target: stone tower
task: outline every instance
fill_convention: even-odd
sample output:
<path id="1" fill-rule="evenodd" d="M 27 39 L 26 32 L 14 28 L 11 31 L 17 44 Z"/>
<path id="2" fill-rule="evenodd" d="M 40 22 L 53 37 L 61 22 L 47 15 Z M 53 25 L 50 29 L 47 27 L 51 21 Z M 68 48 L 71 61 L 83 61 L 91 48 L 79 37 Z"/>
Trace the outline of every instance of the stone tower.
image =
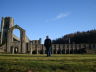
<path id="1" fill-rule="evenodd" d="M 1 36 L 0 44 L 6 43 L 7 42 L 7 38 L 9 27 L 10 29 L 13 25 L 14 27 L 14 19 L 11 17 L 4 17 L 6 18 L 2 17 L 1 24 L 1 34 L 0 38 Z"/>

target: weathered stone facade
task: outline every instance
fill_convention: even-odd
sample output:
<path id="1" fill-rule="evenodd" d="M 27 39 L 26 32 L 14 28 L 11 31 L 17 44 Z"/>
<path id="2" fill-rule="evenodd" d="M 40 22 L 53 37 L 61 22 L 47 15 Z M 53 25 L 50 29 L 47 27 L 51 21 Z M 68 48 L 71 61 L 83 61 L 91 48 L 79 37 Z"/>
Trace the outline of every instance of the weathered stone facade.
<path id="1" fill-rule="evenodd" d="M 24 29 L 17 25 L 14 25 L 14 19 L 10 17 L 4 17 L 6 18 L 2 18 L 1 24 L 0 43 L 1 43 L 0 47 L 0 51 L 7 53 L 11 53 L 16 54 L 14 53 L 23 54 L 27 54 L 25 53 L 34 54 L 44 54 L 46 53 L 46 49 L 42 43 L 41 45 L 41 39 L 37 40 L 33 40 L 31 41 L 27 38 L 26 33 L 26 31 Z M 96 44 L 52 44 L 52 54 L 73 54 L 84 53 L 82 52 L 87 53 L 96 53 Z M 16 29 L 20 30 L 20 40 L 13 34 L 13 30 Z"/>
<path id="2" fill-rule="evenodd" d="M 80 54 L 84 53 L 96 53 L 96 44 L 52 44 L 52 54 L 79 54 L 82 53 Z M 46 53 L 46 49 L 43 44 L 33 44 L 29 42 L 28 45 L 29 46 L 29 50 L 30 54 L 45 54 Z M 93 50 L 94 50 L 94 51 L 93 52 Z M 86 51 L 87 52 L 85 52 L 85 51 Z"/>
<path id="3" fill-rule="evenodd" d="M 10 52 L 14 53 L 15 47 L 18 51 L 18 53 L 26 53 L 26 49 L 25 46 L 26 48 L 25 35 L 25 30 L 23 29 L 17 25 L 16 25 L 12 27 L 8 30 L 7 43 L 7 52 L 10 53 Z M 17 41 L 13 41 L 13 32 L 12 34 L 13 30 L 14 29 L 19 29 L 20 31 L 20 41 L 19 42 Z"/>
<path id="4" fill-rule="evenodd" d="M 0 37 L 1 47 L 5 52 L 10 53 L 26 53 L 26 37 L 25 30 L 17 25 L 14 25 L 14 19 L 10 17 L 4 17 L 6 18 L 2 18 L 1 27 L 1 33 Z M 15 29 L 19 29 L 20 31 L 20 39 L 21 40 L 16 40 L 17 39 L 14 37 L 13 30 Z M 14 41 L 14 39 L 15 38 L 15 39 L 16 41 Z"/>

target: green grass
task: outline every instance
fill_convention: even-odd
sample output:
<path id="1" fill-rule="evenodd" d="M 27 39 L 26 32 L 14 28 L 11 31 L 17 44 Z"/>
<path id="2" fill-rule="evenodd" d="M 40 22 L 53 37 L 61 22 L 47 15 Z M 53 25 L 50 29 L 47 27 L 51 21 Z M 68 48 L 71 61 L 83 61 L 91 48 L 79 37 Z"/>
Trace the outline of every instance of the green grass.
<path id="1" fill-rule="evenodd" d="M 67 55 L 69 54 L 65 55 L 67 54 L 63 55 L 64 54 L 58 55 L 53 55 L 50 57 L 46 57 L 46 55 L 37 55 L 21 54 L 0 54 L 0 72 L 27 72 L 28 70 L 32 70 L 32 72 L 96 72 L 96 55 L 94 54 L 90 55 L 92 54 L 75 54 L 71 55 L 73 54 L 69 55 L 71 54 Z"/>

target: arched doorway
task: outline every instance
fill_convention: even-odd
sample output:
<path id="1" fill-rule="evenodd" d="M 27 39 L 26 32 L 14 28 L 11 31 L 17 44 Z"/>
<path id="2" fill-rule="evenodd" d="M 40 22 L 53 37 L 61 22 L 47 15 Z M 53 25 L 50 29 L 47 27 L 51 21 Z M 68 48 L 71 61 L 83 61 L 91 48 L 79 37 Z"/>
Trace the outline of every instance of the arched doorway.
<path id="1" fill-rule="evenodd" d="M 14 49 L 14 53 L 16 53 L 17 55 L 18 51 L 18 47 L 15 47 Z"/>

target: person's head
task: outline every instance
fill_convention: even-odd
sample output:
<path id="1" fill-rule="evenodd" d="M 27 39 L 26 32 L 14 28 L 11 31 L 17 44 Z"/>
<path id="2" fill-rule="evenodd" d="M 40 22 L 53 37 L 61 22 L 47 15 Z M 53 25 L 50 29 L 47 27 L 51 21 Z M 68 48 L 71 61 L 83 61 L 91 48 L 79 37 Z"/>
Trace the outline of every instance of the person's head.
<path id="1" fill-rule="evenodd" d="M 49 36 L 46 36 L 46 39 L 49 39 Z"/>

